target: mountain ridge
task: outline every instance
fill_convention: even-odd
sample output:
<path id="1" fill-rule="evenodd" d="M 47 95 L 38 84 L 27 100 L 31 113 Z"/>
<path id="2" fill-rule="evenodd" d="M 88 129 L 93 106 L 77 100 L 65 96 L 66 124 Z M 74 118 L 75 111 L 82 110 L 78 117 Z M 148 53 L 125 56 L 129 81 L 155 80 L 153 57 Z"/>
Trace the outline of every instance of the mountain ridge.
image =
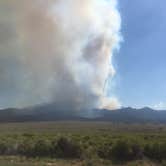
<path id="1" fill-rule="evenodd" d="M 140 109 L 129 107 L 125 107 L 118 109 L 115 110 L 99 109 L 80 111 L 81 112 L 70 110 L 59 110 L 56 105 L 57 104 L 49 104 L 47 105 L 38 106 L 20 109 L 13 108 L 3 109 L 0 110 L 0 122 L 17 122 L 38 121 L 50 121 L 71 120 L 92 121 L 106 121 L 128 123 L 166 123 L 166 111 L 164 110 L 155 110 L 151 108 L 147 107 L 141 108 Z"/>

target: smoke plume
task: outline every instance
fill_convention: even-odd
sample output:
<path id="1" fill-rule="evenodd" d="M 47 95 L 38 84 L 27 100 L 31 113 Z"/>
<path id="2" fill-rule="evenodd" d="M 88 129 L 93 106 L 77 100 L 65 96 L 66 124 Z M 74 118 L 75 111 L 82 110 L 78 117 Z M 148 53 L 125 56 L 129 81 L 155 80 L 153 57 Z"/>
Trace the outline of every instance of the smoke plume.
<path id="1" fill-rule="evenodd" d="M 45 103 L 56 103 L 60 109 L 66 109 L 71 108 L 76 110 L 89 109 L 101 106 L 106 97 L 106 86 L 108 77 L 110 79 L 114 76 L 115 72 L 112 62 L 112 57 L 114 50 L 118 47 L 120 39 L 119 31 L 121 22 L 116 0 L 27 0 L 1 0 L 0 3 L 0 87 L 0 104 L 3 107 L 14 106 L 21 107 Z M 114 98 L 113 105 L 118 105 L 118 102 Z"/>

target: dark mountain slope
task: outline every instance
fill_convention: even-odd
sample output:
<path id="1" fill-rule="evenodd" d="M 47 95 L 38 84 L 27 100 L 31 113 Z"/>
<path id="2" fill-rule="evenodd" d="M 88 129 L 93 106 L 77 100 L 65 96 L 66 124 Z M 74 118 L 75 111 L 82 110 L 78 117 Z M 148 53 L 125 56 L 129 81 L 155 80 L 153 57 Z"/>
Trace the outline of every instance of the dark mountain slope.
<path id="1" fill-rule="evenodd" d="M 48 121 L 69 120 L 78 120 L 99 121 L 106 121 L 130 123 L 166 123 L 166 111 L 158 111 L 151 109 L 147 107 L 140 109 L 136 109 L 128 107 L 129 108 L 122 108 L 117 110 L 109 111 L 111 110 L 106 110 L 98 109 L 91 111 L 83 111 L 79 112 L 68 109 L 67 111 L 63 110 L 59 110 L 56 105 L 57 104 L 47 104 L 49 105 L 45 105 L 33 107 L 22 109 L 8 109 L 0 110 L 0 122 L 14 122 L 35 121 Z"/>

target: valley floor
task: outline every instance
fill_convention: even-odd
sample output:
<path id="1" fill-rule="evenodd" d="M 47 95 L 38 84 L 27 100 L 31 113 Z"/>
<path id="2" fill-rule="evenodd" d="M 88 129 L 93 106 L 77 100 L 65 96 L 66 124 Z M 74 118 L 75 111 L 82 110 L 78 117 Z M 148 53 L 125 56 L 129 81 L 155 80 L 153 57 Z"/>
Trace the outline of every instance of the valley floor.
<path id="1" fill-rule="evenodd" d="M 117 124 L 109 122 L 62 122 L 51 122 L 5 123 L 0 123 L 0 166 L 166 166 L 166 126 L 159 124 Z M 73 158 L 70 160 L 67 158 Z"/>

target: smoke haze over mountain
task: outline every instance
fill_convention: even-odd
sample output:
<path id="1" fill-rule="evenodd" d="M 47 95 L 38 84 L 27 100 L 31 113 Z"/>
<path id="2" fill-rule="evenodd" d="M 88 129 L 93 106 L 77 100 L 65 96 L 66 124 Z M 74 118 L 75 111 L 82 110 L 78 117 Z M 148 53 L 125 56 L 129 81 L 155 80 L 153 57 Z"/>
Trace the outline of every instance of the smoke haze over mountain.
<path id="1" fill-rule="evenodd" d="M 120 36 L 119 32 L 121 22 L 116 0 L 46 0 L 2 0 L 0 3 L 0 79 L 0 107 L 23 107 L 45 103 L 56 103 L 60 109 L 68 109 L 69 107 L 75 110 L 88 109 L 99 107 L 120 107 L 118 101 L 114 98 L 110 102 L 106 94 L 107 88 L 106 89 L 107 79 L 111 80 L 115 73 L 112 63 L 112 56 L 115 49 L 119 47 Z"/>

